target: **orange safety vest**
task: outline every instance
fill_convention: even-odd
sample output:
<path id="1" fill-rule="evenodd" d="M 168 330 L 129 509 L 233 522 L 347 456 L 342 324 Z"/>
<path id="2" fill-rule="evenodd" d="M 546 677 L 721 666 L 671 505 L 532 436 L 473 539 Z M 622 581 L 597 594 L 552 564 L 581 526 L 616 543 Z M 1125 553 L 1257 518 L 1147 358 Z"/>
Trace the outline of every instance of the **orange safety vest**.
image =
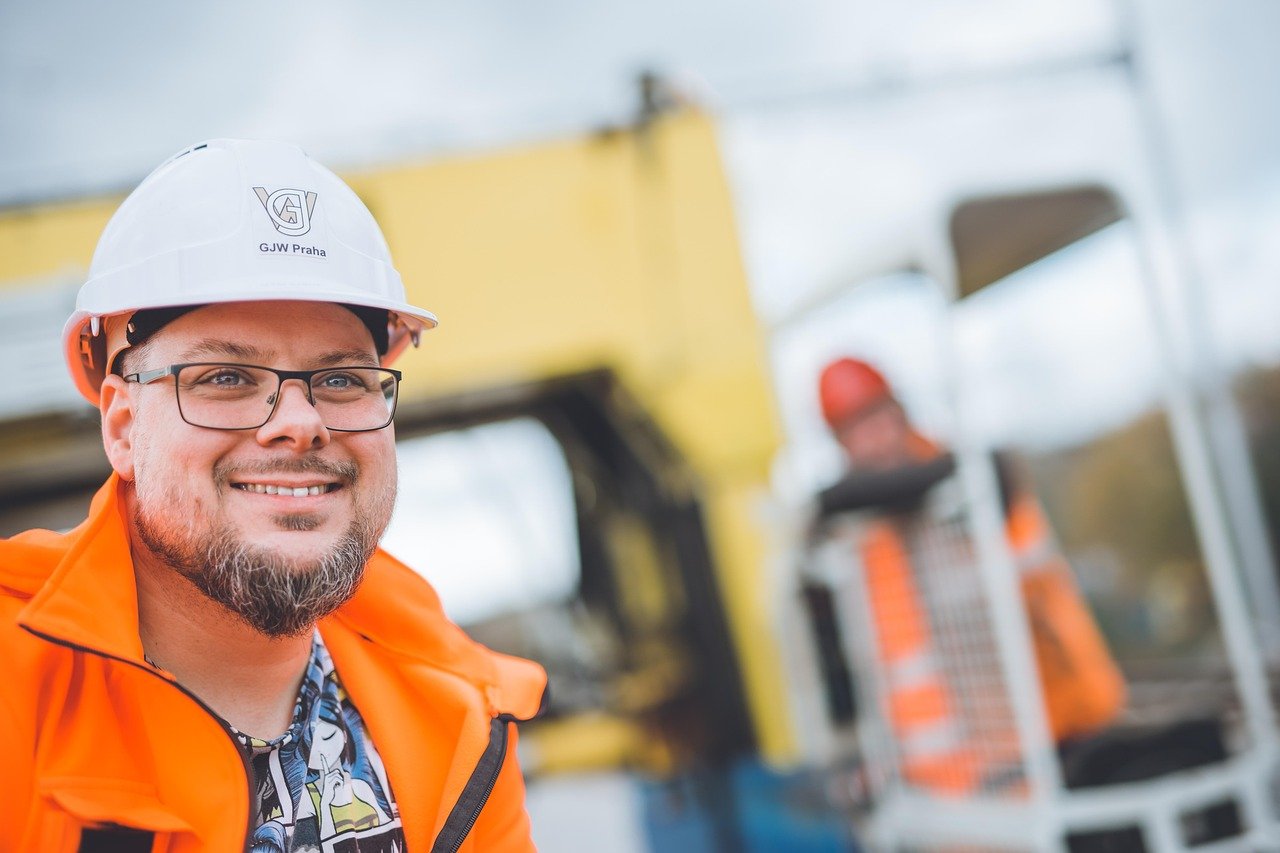
<path id="1" fill-rule="evenodd" d="M 901 772 L 907 782 L 940 793 L 957 795 L 979 790 L 985 781 L 996 777 L 1013 756 L 980 751 L 966 731 L 946 674 L 935 652 L 929 616 L 904 544 L 894 524 L 881 519 L 868 524 L 860 544 L 866 586 L 886 692 L 885 706 L 897 747 Z M 1030 623 L 1050 731 L 1056 741 L 1098 730 L 1114 720 L 1123 708 L 1126 694 L 1124 680 L 1076 586 L 1069 566 L 1056 547 L 1048 524 L 1034 497 L 1026 496 L 1014 500 L 1006 519 L 1006 533 L 1020 572 L 1021 591 Z"/>
<path id="2" fill-rule="evenodd" d="M 1030 626 L 1050 731 L 1056 741 L 1095 732 L 1113 722 L 1125 706 L 1127 695 L 1126 683 L 1087 605 L 1077 587 L 1072 570 L 1057 545 L 1038 501 L 1030 495 L 1017 498 L 1010 507 L 1006 519 L 1007 536 L 1019 571 L 1021 591 Z"/>
<path id="3" fill-rule="evenodd" d="M 0 654 L 3 658 L 0 692 L 0 756 L 4 756 L 0 794 L 0 853 L 61 853 L 101 845 L 100 849 L 187 852 L 244 850 L 249 827 L 250 777 L 238 747 L 211 711 L 170 677 L 145 663 L 138 633 L 136 587 L 115 475 L 96 495 L 87 521 L 67 535 L 35 530 L 0 542 Z M 371 560 L 358 594 L 318 626 L 344 684 L 377 744 L 396 797 L 408 850 L 533 851 L 521 774 L 515 758 L 515 721 L 534 717 L 542 706 L 546 676 L 537 664 L 492 652 L 470 640 L 445 617 L 435 592 L 416 574 L 380 550 Z"/>

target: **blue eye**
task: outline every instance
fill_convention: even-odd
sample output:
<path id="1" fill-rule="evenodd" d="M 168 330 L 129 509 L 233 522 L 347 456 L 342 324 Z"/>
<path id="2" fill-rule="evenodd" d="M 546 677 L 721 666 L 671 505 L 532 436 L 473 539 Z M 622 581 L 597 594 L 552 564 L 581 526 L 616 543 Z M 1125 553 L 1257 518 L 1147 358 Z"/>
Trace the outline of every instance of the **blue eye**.
<path id="1" fill-rule="evenodd" d="M 348 374 L 327 374 L 322 381 L 324 385 L 331 388 L 343 388 L 348 387 L 354 384 L 352 377 Z"/>
<path id="2" fill-rule="evenodd" d="M 191 379 L 190 385 L 209 385 L 219 387 L 238 387 L 254 383 L 246 371 L 223 366 L 210 370 Z"/>
<path id="3" fill-rule="evenodd" d="M 259 393 L 266 388 L 272 387 L 269 374 L 264 377 L 261 370 L 246 366 L 231 364 L 197 364 L 184 367 L 178 377 L 179 387 L 188 394 L 221 399 L 239 398 Z"/>
<path id="4" fill-rule="evenodd" d="M 335 372 L 322 374 L 316 378 L 314 388 L 332 391 L 369 391 L 378 383 L 373 372 L 356 370 L 343 370 Z"/>

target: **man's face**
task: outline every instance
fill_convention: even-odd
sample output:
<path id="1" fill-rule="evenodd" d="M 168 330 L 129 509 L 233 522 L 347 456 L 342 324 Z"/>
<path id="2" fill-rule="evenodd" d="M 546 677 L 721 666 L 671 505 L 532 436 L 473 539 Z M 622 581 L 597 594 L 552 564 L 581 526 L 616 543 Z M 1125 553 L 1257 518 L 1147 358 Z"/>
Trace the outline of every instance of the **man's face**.
<path id="1" fill-rule="evenodd" d="M 134 484 L 126 503 L 134 529 L 133 544 L 190 578 L 201 590 L 268 635 L 300 633 L 355 593 L 365 563 L 389 521 L 397 485 L 393 428 L 351 434 L 327 430 L 299 380 L 284 382 L 273 417 L 257 429 L 222 431 L 192 426 L 181 419 L 171 377 L 147 385 L 125 384 L 120 392 L 129 395 L 132 411 L 125 450 L 112 457 L 113 465 Z M 132 370 L 146 370 L 184 362 L 229 362 L 294 370 L 379 364 L 369 331 L 353 313 L 335 304 L 299 302 L 248 302 L 207 306 L 180 317 L 154 334 L 140 363 L 131 364 Z"/>
<path id="2" fill-rule="evenodd" d="M 910 430 L 901 406 L 893 399 L 885 399 L 842 423 L 836 431 L 837 438 L 844 449 L 853 470 L 882 471 L 902 466 L 911 460 L 908 442 Z"/>

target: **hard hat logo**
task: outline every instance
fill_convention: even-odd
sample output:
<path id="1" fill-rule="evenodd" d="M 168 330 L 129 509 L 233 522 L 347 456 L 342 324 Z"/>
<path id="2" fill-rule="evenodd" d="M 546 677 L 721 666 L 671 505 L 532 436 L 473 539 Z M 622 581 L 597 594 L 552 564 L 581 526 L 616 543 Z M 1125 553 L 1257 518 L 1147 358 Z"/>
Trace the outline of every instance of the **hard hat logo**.
<path id="1" fill-rule="evenodd" d="M 290 236 L 302 236 L 310 230 L 312 216 L 317 198 L 317 193 L 291 189 L 280 189 L 270 193 L 263 187 L 253 187 L 254 191 L 267 213 L 276 229 L 283 234 Z"/>

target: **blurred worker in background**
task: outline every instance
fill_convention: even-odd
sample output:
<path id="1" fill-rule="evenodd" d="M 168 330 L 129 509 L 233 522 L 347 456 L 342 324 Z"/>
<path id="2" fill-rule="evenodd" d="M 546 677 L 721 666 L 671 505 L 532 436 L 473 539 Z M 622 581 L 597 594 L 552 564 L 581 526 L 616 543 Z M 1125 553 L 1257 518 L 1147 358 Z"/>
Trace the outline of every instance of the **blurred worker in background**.
<path id="1" fill-rule="evenodd" d="M 531 850 L 530 830 L 514 742 L 514 722 L 539 712 L 546 680 L 537 664 L 489 652 L 449 623 L 428 583 L 376 547 L 391 517 L 397 478 L 393 421 L 400 373 L 388 365 L 436 319 L 408 302 L 380 230 L 364 205 L 339 178 L 292 145 L 216 139 L 182 152 L 158 168 L 127 198 L 106 227 L 64 336 L 65 355 L 76 387 L 100 411 L 105 452 L 114 472 L 94 498 L 87 521 L 65 535 L 34 530 L 0 542 L 0 643 L 5 675 L 0 697 L 0 750 L 5 766 L 0 809 L 0 851 L 54 851 Z"/>
<path id="2" fill-rule="evenodd" d="M 931 617 L 903 534 L 906 524 L 928 523 L 919 510 L 928 491 L 955 472 L 955 460 L 947 451 L 915 430 L 884 376 L 870 363 L 843 357 L 829 364 L 820 375 L 819 394 L 823 414 L 849 463 L 846 476 L 818 496 L 820 518 L 855 511 L 863 512 L 859 547 L 881 668 L 885 677 L 886 703 L 904 776 L 912 783 L 935 790 L 959 794 L 990 786 L 1000 772 L 998 757 L 979 754 L 967 737 L 950 681 L 955 680 L 935 645 Z M 1036 497 L 1015 475 L 1008 457 L 997 453 L 996 460 L 1008 545 L 1020 574 L 1021 591 L 1031 629 L 1050 732 L 1059 744 L 1103 729 L 1117 717 L 1125 703 L 1125 684 L 1058 548 Z"/>

